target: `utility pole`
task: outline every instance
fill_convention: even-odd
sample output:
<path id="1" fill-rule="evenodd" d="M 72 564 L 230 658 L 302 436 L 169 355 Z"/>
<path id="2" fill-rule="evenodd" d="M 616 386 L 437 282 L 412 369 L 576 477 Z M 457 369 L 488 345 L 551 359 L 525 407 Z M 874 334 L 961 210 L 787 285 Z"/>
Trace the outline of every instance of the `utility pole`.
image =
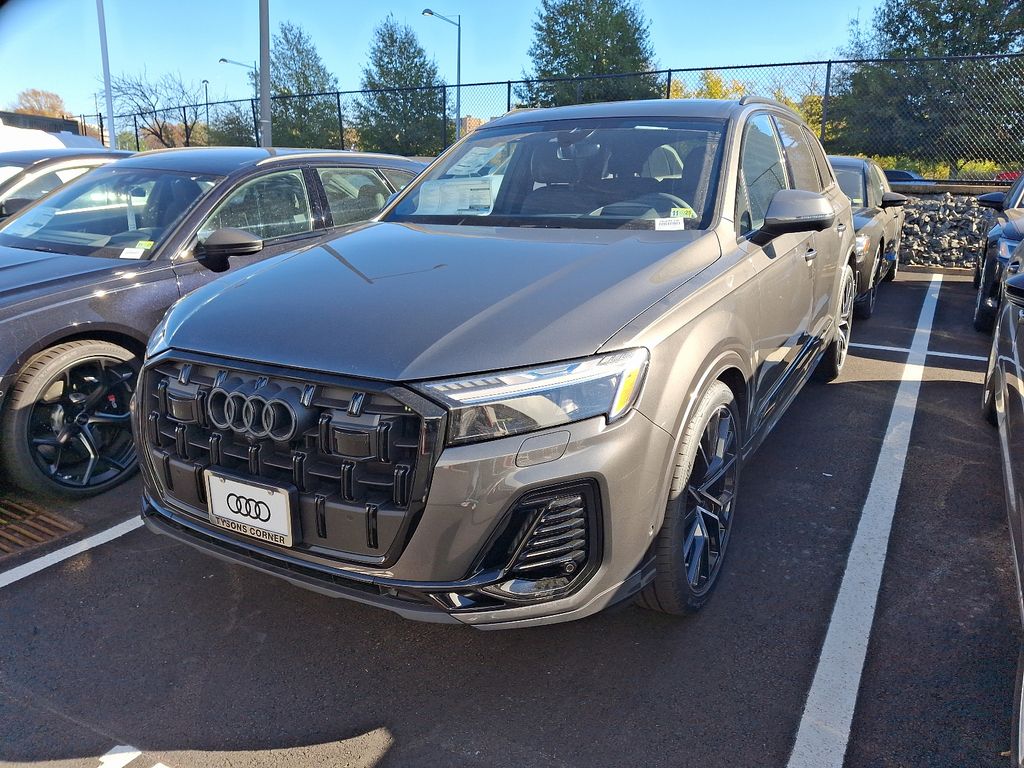
<path id="1" fill-rule="evenodd" d="M 111 149 L 116 148 L 116 135 L 113 112 L 113 104 L 109 64 L 103 0 L 96 0 L 104 85 L 108 129 L 107 130 L 109 138 L 108 144 Z M 267 0 L 261 0 L 264 4 Z"/>
<path id="2" fill-rule="evenodd" d="M 270 90 L 270 44 L 269 21 L 269 0 L 259 0 L 260 54 L 259 81 L 259 94 L 261 146 L 266 147 L 273 147 L 272 138 Z"/>

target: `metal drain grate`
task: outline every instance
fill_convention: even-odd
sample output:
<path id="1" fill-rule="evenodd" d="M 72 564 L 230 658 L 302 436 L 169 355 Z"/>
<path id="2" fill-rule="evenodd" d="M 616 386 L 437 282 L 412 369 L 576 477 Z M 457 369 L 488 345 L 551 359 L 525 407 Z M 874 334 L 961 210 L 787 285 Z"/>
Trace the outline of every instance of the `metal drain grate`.
<path id="1" fill-rule="evenodd" d="M 0 498 L 0 559 L 57 539 L 82 527 L 34 504 L 26 502 L 16 502 L 10 499 Z"/>

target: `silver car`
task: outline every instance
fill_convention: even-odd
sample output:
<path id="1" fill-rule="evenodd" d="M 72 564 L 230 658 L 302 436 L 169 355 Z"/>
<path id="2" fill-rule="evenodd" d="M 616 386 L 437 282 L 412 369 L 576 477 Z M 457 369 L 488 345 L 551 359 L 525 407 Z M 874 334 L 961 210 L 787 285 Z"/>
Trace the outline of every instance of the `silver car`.
<path id="1" fill-rule="evenodd" d="M 815 370 L 826 381 L 838 376 L 847 354 L 855 292 L 852 212 L 817 141 L 795 113 L 780 104 L 751 97 L 738 101 L 637 101 L 510 113 L 475 131 L 441 156 L 366 226 L 226 276 L 176 303 L 152 336 L 134 405 L 134 423 L 145 480 L 144 518 L 151 529 L 323 593 L 377 605 L 411 618 L 496 628 L 575 620 L 633 596 L 652 609 L 680 615 L 701 608 L 718 582 L 738 507 L 741 467 Z M 245 250 L 241 231 L 231 246 Z"/>

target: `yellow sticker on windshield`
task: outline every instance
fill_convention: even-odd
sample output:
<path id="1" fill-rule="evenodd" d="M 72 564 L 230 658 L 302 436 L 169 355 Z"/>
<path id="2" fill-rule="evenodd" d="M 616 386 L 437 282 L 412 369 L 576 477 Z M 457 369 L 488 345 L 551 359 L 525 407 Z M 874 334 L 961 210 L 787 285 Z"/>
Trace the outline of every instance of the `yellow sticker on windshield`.
<path id="1" fill-rule="evenodd" d="M 137 248 L 145 249 L 149 249 L 153 247 L 155 241 L 145 240 L 139 240 L 136 245 Z"/>
<path id="2" fill-rule="evenodd" d="M 670 210 L 670 218 L 697 218 L 696 213 L 690 206 L 686 205 L 681 207 L 672 207 Z"/>

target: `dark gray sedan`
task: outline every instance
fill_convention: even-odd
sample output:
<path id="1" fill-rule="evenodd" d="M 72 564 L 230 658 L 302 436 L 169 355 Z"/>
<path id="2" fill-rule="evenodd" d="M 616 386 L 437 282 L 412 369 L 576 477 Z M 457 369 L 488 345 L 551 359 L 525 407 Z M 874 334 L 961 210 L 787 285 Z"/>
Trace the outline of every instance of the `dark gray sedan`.
<path id="1" fill-rule="evenodd" d="M 87 172 L 113 161 L 129 156 L 132 152 L 108 150 L 104 148 L 57 148 L 19 150 L 0 153 L 0 221 L 34 201 Z"/>
<path id="2" fill-rule="evenodd" d="M 855 309 L 857 316 L 865 319 L 871 317 L 876 303 L 878 284 L 895 278 L 899 265 L 898 257 L 905 214 L 903 208 L 909 198 L 891 191 L 883 170 L 873 161 L 859 157 L 829 156 L 829 160 L 836 174 L 840 187 L 851 200 L 854 219 L 858 293 Z"/>
<path id="3" fill-rule="evenodd" d="M 1024 377 L 1024 367 L 1021 362 L 1024 357 L 1024 275 L 1021 271 L 1024 248 L 1017 248 L 1008 260 L 1000 287 L 1001 298 L 994 323 L 995 327 L 985 380 L 982 403 L 984 416 L 999 428 L 1008 522 L 1019 590 L 1024 576 L 1024 499 L 1021 494 L 1024 489 Z M 1022 691 L 1022 676 L 1024 669 L 1024 648 L 1019 659 L 1014 701 L 1014 720 L 1012 744 L 1013 766 L 1021 767 L 1024 754 L 1024 729 L 1021 718 Z M 1024 597 L 1018 591 L 1019 603 L 1024 611 Z"/>

